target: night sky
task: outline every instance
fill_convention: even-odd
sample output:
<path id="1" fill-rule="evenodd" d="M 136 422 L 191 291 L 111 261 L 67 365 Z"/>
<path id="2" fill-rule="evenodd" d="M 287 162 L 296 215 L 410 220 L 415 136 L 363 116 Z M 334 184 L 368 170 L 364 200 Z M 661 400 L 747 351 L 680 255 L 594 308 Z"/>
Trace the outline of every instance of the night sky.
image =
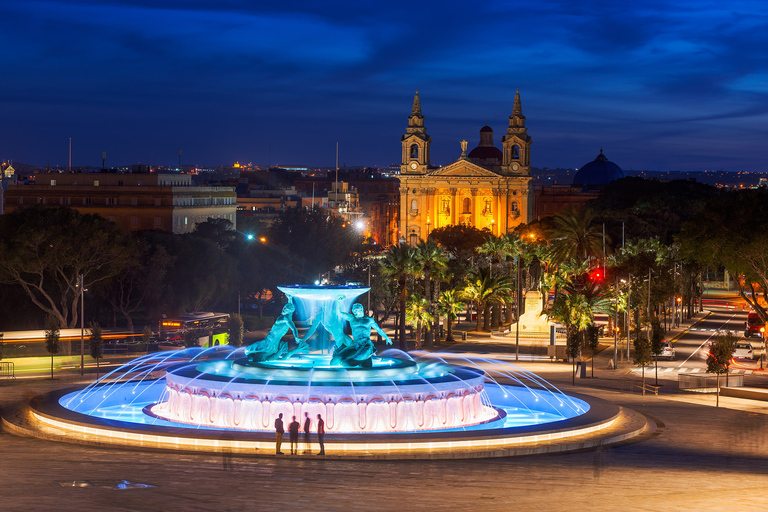
<path id="1" fill-rule="evenodd" d="M 73 165 L 101 165 L 101 150 L 107 150 L 107 165 L 175 165 L 182 147 L 184 164 L 211 165 L 252 162 L 260 165 L 334 166 L 336 141 L 340 146 L 340 165 L 384 165 L 399 163 L 401 143 L 415 90 L 419 89 L 428 132 L 433 138 L 432 164 L 446 165 L 459 157 L 462 138 L 477 146 L 479 129 L 488 121 L 498 147 L 518 88 L 533 145 L 532 164 L 537 167 L 578 167 L 595 158 L 600 149 L 623 169 L 768 171 L 768 3 L 761 1 L 551 1 L 419 2 L 241 1 L 229 0 L 65 1 L 1 0 L 0 13 L 0 158 L 38 165 L 67 166 L 69 136 L 73 139 Z"/>

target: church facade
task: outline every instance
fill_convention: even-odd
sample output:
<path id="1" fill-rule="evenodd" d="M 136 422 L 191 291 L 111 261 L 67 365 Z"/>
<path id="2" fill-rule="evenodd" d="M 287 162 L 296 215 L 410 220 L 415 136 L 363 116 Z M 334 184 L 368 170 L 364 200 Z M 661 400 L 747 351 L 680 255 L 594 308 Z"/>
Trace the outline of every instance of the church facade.
<path id="1" fill-rule="evenodd" d="M 406 133 L 401 138 L 402 151 L 400 181 L 400 239 L 414 246 L 420 240 L 426 240 L 432 230 L 448 226 L 463 224 L 485 229 L 498 236 L 511 232 L 520 224 L 530 222 L 533 212 L 533 198 L 530 171 L 530 154 L 531 138 L 527 133 L 519 93 L 515 95 L 513 109 L 506 132 L 502 138 L 502 150 L 496 147 L 493 140 L 493 130 L 487 125 L 481 129 L 479 145 L 467 154 L 467 141 L 461 141 L 462 154 L 457 161 L 444 167 L 432 166 L 430 162 L 431 137 L 427 134 L 418 91 L 415 95 Z"/>

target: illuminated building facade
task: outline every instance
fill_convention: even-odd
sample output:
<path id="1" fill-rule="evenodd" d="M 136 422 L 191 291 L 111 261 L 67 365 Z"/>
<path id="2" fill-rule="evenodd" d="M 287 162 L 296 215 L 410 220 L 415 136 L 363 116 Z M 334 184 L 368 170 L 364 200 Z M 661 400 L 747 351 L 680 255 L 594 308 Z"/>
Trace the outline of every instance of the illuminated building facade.
<path id="1" fill-rule="evenodd" d="M 513 110 L 506 133 L 502 138 L 502 150 L 498 149 L 493 143 L 493 130 L 488 126 L 481 128 L 479 145 L 467 154 L 467 141 L 461 141 L 462 154 L 457 161 L 444 167 L 432 166 L 430 162 L 431 137 L 427 134 L 418 91 L 415 96 L 406 134 L 401 137 L 400 212 L 399 224 L 400 238 L 412 245 L 428 237 L 431 230 L 447 226 L 463 224 L 490 231 L 496 235 L 503 235 L 522 223 L 528 223 L 532 216 L 532 189 L 530 171 L 530 147 L 533 139 L 527 134 L 519 93 L 515 95 Z"/>
<path id="2" fill-rule="evenodd" d="M 116 223 L 126 230 L 158 229 L 175 233 L 187 233 L 194 230 L 195 225 L 211 218 L 228 220 L 236 225 L 236 196 L 234 187 L 192 186 L 191 175 L 181 174 L 137 173 L 45 173 L 36 175 L 34 184 L 24 185 L 9 185 L 5 197 L 5 212 L 37 204 L 49 206 L 66 206 L 77 210 L 83 214 L 98 214 Z"/>

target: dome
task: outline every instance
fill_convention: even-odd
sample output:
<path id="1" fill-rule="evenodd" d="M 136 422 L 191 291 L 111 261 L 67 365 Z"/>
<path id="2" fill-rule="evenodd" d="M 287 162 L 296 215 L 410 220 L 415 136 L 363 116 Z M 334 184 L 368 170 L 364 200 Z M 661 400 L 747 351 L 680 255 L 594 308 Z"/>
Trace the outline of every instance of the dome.
<path id="1" fill-rule="evenodd" d="M 625 176 L 620 167 L 606 158 L 601 149 L 599 154 L 595 160 L 584 165 L 576 174 L 573 181 L 573 185 L 594 186 L 606 185 L 613 181 L 624 177 Z"/>
<path id="2" fill-rule="evenodd" d="M 502 151 L 496 147 L 492 146 L 478 146 L 471 151 L 467 156 L 471 159 L 496 159 L 501 160 L 503 156 Z"/>
<path id="3" fill-rule="evenodd" d="M 502 151 L 495 146 L 493 140 L 493 129 L 486 124 L 480 131 L 480 141 L 478 147 L 474 148 L 468 155 L 469 160 L 475 160 L 479 163 L 489 160 L 499 160 L 499 165 L 503 157 Z"/>

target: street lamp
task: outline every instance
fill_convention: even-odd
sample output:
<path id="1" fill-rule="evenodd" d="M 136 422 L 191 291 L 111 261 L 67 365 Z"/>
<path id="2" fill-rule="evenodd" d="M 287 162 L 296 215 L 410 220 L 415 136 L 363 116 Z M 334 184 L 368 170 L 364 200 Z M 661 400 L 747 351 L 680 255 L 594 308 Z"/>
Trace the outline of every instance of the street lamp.
<path id="1" fill-rule="evenodd" d="M 81 328 L 81 375 L 84 375 L 84 275 L 79 273 L 77 280 L 77 286 L 80 290 L 80 294 L 81 310 L 80 312 Z"/>

